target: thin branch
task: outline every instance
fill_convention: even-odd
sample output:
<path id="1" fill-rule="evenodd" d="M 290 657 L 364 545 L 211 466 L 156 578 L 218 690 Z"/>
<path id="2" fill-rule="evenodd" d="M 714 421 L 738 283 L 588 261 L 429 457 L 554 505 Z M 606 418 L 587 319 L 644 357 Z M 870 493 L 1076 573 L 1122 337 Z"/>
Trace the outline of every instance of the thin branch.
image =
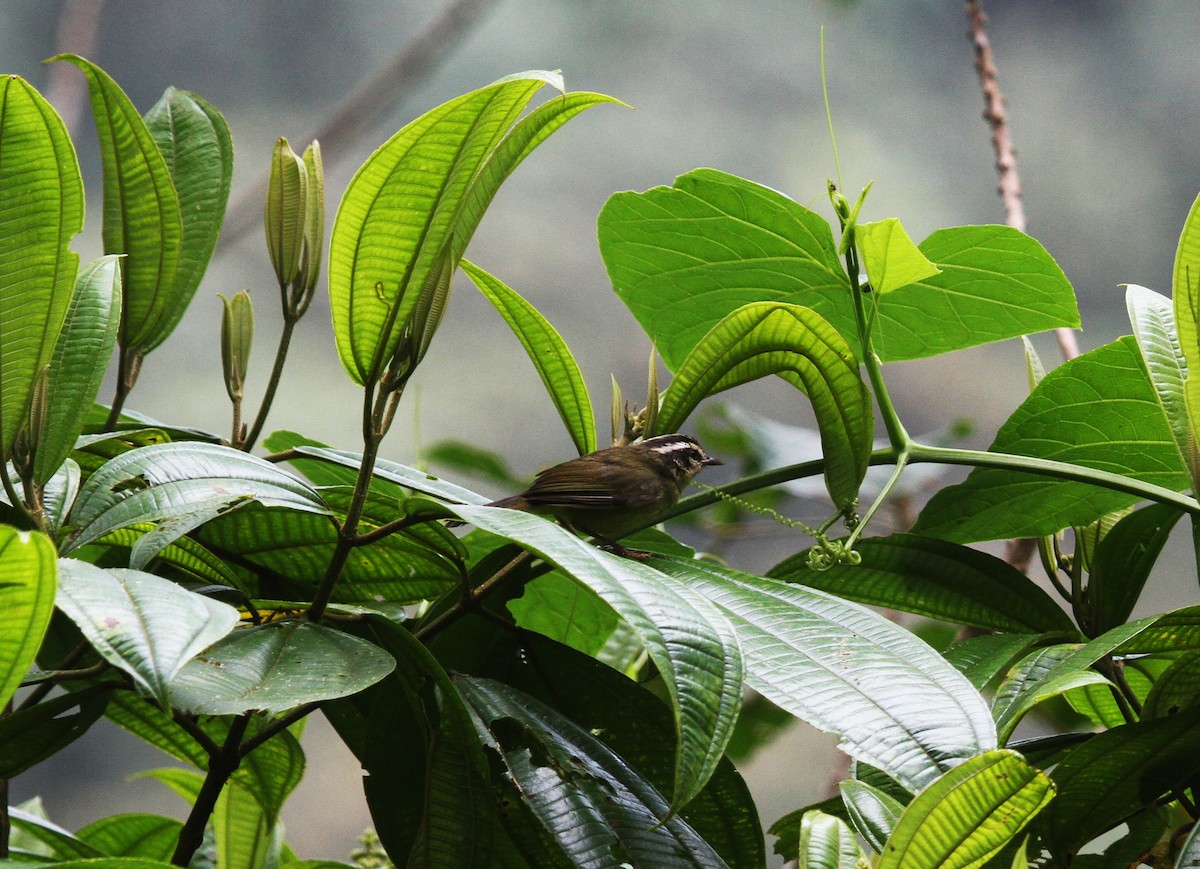
<path id="1" fill-rule="evenodd" d="M 407 40 L 395 58 L 343 99 L 331 116 L 327 117 L 313 134 L 298 137 L 300 141 L 319 140 L 329 166 L 349 155 L 356 140 L 371 129 L 372 125 L 389 111 L 443 60 L 449 56 L 453 47 L 497 0 L 451 0 L 444 9 Z M 240 189 L 229 204 L 220 241 L 222 245 L 234 242 L 261 226 L 262 203 L 267 185 L 266 173 Z"/>
<path id="2" fill-rule="evenodd" d="M 970 27 L 969 35 L 976 55 L 975 67 L 978 74 L 985 105 L 983 116 L 991 129 L 999 181 L 999 193 L 1005 209 L 1007 225 L 1026 232 L 1026 216 L 1023 208 L 1021 183 L 1017 167 L 1016 152 L 1008 122 L 1005 99 L 999 86 L 996 67 L 986 29 L 987 17 L 982 7 L 982 0 L 966 0 L 966 11 Z M 1063 358 L 1069 360 L 1080 354 L 1074 331 L 1067 328 L 1057 328 L 1055 333 Z"/>

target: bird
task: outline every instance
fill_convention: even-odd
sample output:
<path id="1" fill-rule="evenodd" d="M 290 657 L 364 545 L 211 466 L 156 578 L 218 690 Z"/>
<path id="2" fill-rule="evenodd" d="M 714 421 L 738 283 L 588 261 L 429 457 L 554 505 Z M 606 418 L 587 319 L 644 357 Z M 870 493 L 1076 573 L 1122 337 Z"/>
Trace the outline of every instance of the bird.
<path id="1" fill-rule="evenodd" d="M 684 489 L 703 467 L 724 464 L 721 460 L 708 455 L 699 443 L 690 436 L 676 433 L 657 436 L 640 441 L 599 450 L 541 470 L 526 491 L 491 502 L 488 506 L 508 508 L 552 517 L 570 530 L 582 531 L 597 539 L 604 547 L 620 555 L 636 557 L 641 555 L 616 544 L 615 540 L 627 533 L 650 524 L 675 505 Z"/>

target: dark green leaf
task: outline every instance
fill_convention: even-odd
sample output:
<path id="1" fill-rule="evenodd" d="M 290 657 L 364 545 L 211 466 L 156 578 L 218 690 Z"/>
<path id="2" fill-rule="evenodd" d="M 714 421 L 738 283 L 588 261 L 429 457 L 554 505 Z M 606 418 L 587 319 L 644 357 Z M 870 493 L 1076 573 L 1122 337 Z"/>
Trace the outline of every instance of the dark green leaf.
<path id="1" fill-rule="evenodd" d="M 678 816 L 672 816 L 668 802 L 653 786 L 585 730 L 542 703 L 497 681 L 461 676 L 455 682 L 497 750 L 524 801 L 574 865 L 612 865 L 617 862 L 660 867 L 726 866 L 714 850 Z"/>
<path id="2" fill-rule="evenodd" d="M 1052 776 L 1058 788 L 1058 796 L 1045 815 L 1045 835 L 1054 852 L 1065 858 L 1101 833 L 1153 802 L 1173 788 L 1188 781 L 1200 768 L 1200 707 L 1194 707 L 1171 717 L 1123 725 L 1096 735 L 1075 749 L 1054 769 Z"/>
<path id="3" fill-rule="evenodd" d="M 1165 670 L 1158 674 L 1146 696 L 1141 715 L 1142 719 L 1163 718 L 1200 704 L 1200 649 L 1179 654 L 1173 661 L 1160 662 L 1169 664 Z"/>
<path id="4" fill-rule="evenodd" d="M 1088 587 L 1099 630 L 1104 631 L 1125 623 L 1137 602 L 1151 570 L 1182 512 L 1174 507 L 1161 504 L 1151 504 L 1125 516 L 1101 539 L 1092 561 Z"/>
<path id="5" fill-rule="evenodd" d="M 876 852 L 882 852 L 888 839 L 904 811 L 905 806 L 881 790 L 859 780 L 850 779 L 839 782 L 838 786 L 841 797 L 855 829 Z"/>
<path id="6" fill-rule="evenodd" d="M 1028 649 L 1042 639 L 1035 635 L 1025 634 L 987 634 L 965 638 L 953 644 L 942 653 L 948 662 L 967 677 L 971 684 L 981 691 L 990 686 L 1002 674 Z"/>
<path id="7" fill-rule="evenodd" d="M 112 686 L 98 685 L 77 692 L 56 696 L 29 707 L 22 708 L 0 719 L 0 777 L 10 779 L 54 754 L 84 734 L 97 719 L 103 715 L 112 690 Z"/>
<path id="8" fill-rule="evenodd" d="M 1189 480 L 1133 339 L 1127 337 L 1082 355 L 1050 372 L 1001 428 L 989 450 L 1068 462 L 1130 477 L 1177 491 L 1187 486 Z M 914 528 L 915 532 L 963 542 L 1014 537 L 1034 537 L 1085 524 L 1137 501 L 1135 496 L 1079 482 L 1061 481 L 1031 473 L 982 468 L 974 470 L 964 483 L 941 490 L 927 505 Z"/>
<path id="9" fill-rule="evenodd" d="M 229 715 L 258 710 L 277 713 L 304 704 L 346 696 L 374 684 L 391 672 L 395 665 L 393 658 L 369 642 L 319 625 L 301 621 L 287 621 L 237 630 L 186 664 L 169 685 L 174 708 L 197 714 Z"/>
<path id="10" fill-rule="evenodd" d="M 1061 608 L 1023 574 L 995 556 L 944 541 L 907 534 L 862 539 L 854 546 L 862 559 L 859 565 L 834 565 L 827 570 L 815 570 L 807 565 L 807 552 L 798 553 L 770 569 L 768 576 L 831 592 L 849 600 L 911 612 L 944 621 L 998 631 L 1034 633 L 1054 631 L 1071 634 L 1075 626 Z"/>

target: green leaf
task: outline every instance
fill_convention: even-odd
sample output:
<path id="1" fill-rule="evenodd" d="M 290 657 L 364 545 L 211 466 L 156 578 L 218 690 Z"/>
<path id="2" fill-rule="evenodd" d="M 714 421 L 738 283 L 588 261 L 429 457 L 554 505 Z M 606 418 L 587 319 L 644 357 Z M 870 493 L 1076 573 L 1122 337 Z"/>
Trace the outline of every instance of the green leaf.
<path id="1" fill-rule="evenodd" d="M 496 278 L 468 261 L 464 260 L 459 265 L 480 291 L 495 307 L 521 342 L 547 390 L 580 455 L 595 451 L 597 447 L 595 420 L 592 406 L 582 374 L 569 349 L 557 331 L 532 305 Z"/>
<path id="2" fill-rule="evenodd" d="M 653 341 L 669 369 L 674 371 L 717 323 L 745 304 L 764 300 L 811 305 L 823 297 L 843 296 L 850 305 L 849 289 L 827 221 L 777 191 L 710 169 L 698 169 L 676 178 L 673 187 L 656 187 L 642 193 L 620 192 L 609 198 L 597 220 L 600 250 L 616 292 Z"/>
<path id="3" fill-rule="evenodd" d="M 204 783 L 205 775 L 195 770 L 185 769 L 178 767 L 167 767 L 149 770 L 144 770 L 130 776 L 130 780 L 145 779 L 152 779 L 161 783 L 190 805 L 194 804 Z"/>
<path id="4" fill-rule="evenodd" d="M 630 864 L 663 867 L 726 866 L 718 854 L 680 818 L 672 814 L 666 799 L 647 781 L 589 733 L 539 701 L 500 682 L 461 675 L 454 682 L 478 718 L 522 798 L 573 865 L 608 865 L 605 855 L 625 855 Z"/>
<path id="5" fill-rule="evenodd" d="M 361 694 L 326 705 L 323 710 L 365 769 L 364 792 L 380 839 L 390 854 L 405 854 L 409 866 L 485 869 L 501 864 L 493 859 L 493 840 L 500 829 L 486 754 L 471 716 L 456 687 L 433 655 L 408 629 L 380 616 L 366 617 L 381 646 L 395 657 L 397 666 L 391 675 Z"/>
<path id="6" fill-rule="evenodd" d="M 9 808 L 13 833 L 22 835 L 37 842 L 45 853 L 55 861 L 55 866 L 74 864 L 81 867 L 96 865 L 93 859 L 105 856 L 94 847 L 80 840 L 65 830 L 51 823 L 44 818 L 18 808 Z M 28 864 L 15 861 L 5 861 L 1 864 L 7 867 L 28 866 Z M 156 869 L 163 865 L 155 863 Z"/>
<path id="7" fill-rule="evenodd" d="M 460 505 L 453 511 L 476 527 L 511 540 L 549 560 L 593 590 L 633 628 L 662 677 L 675 712 L 678 743 L 672 806 L 676 811 L 694 797 L 712 773 L 732 733 L 741 702 L 742 662 L 736 639 L 725 616 L 685 583 L 673 583 L 648 565 L 600 551 L 554 523 L 534 515 L 502 508 Z"/>
<path id="8" fill-rule="evenodd" d="M 41 433 L 35 460 L 35 484 L 44 485 L 67 458 L 83 430 L 114 350 L 120 319 L 121 286 L 118 257 L 110 255 L 99 258 L 83 268 L 79 274 L 63 326 L 59 334 L 50 363 L 46 429 Z"/>
<path id="9" fill-rule="evenodd" d="M 676 375 L 664 394 L 656 424 L 658 433 L 674 433 L 701 400 L 724 390 L 773 373 L 807 394 L 813 406 L 821 436 L 826 484 L 836 505 L 841 506 L 855 498 L 871 453 L 874 425 L 870 395 L 858 372 L 858 362 L 842 337 L 814 311 L 802 307 L 777 303 L 756 303 L 741 307 L 716 324 L 679 366 Z"/>
<path id="10" fill-rule="evenodd" d="M 53 862 L 55 869 L 170 869 L 174 865 L 168 861 L 163 861 L 137 857 L 107 857 L 98 856 L 81 859 L 61 860 Z M 4 869 L 26 869 L 30 864 L 24 861 L 10 860 L 0 860 L 0 866 Z"/>
<path id="11" fill-rule="evenodd" d="M 805 869 L 862 869 L 869 864 L 856 839 L 854 833 L 846 823 L 837 817 L 818 810 L 812 810 L 804 814 L 801 825 L 799 852 L 799 865 Z"/>
<path id="12" fill-rule="evenodd" d="M 139 813 L 127 813 L 108 816 L 83 827 L 77 834 L 80 839 L 96 848 L 109 857 L 137 857 L 169 863 L 174 853 L 183 824 L 176 819 L 158 815 Z"/>
<path id="13" fill-rule="evenodd" d="M 296 737 L 289 730 L 283 730 L 259 746 L 244 758 L 231 780 L 251 794 L 259 805 L 270 827 L 275 825 L 284 802 L 303 778 L 306 764 L 305 754 Z M 254 736 L 253 728 L 246 736 Z M 261 725 L 267 722 L 256 719 Z"/>
<path id="14" fill-rule="evenodd" d="M 828 222 L 777 191 L 710 169 L 699 169 L 676 178 L 674 186 L 613 195 L 598 218 L 599 246 L 615 290 L 653 341 L 673 371 L 713 325 L 745 303 L 761 301 L 796 303 L 815 309 L 857 348 L 853 303 Z M 1077 326 L 1080 320 L 1071 286 L 1057 265 L 1037 240 L 1004 226 L 968 226 L 937 231 L 920 245 L 920 253 L 942 270 L 937 276 L 905 286 L 880 303 L 875 348 L 884 361 L 919 358 L 1061 326 Z"/>
<path id="15" fill-rule="evenodd" d="M 658 692 L 652 691 L 593 658 L 566 650 L 552 641 L 528 635 L 513 639 L 507 648 L 500 643 L 489 645 L 486 667 L 478 675 L 495 677 L 549 705 L 583 729 L 596 736 L 661 793 L 669 789 L 673 780 L 675 759 L 671 710 Z M 678 815 L 710 844 L 731 867 L 763 867 L 764 845 L 761 825 L 747 786 L 728 759 L 722 760 L 706 786 Z M 588 685 L 588 691 L 577 690 L 579 685 Z"/>
<path id="16" fill-rule="evenodd" d="M 880 221 L 856 224 L 855 237 L 872 290 L 881 295 L 939 274 L 941 270 L 926 258 L 906 233 L 900 221 L 895 218 L 888 218 Z"/>
<path id="17" fill-rule="evenodd" d="M 840 795 L 855 829 L 876 852 L 883 852 L 886 843 L 904 810 L 904 805 L 883 791 L 857 779 L 849 779 L 837 783 Z"/>
<path id="18" fill-rule="evenodd" d="M 746 661 L 746 683 L 777 705 L 822 730 L 839 734 L 843 751 L 886 772 L 914 792 L 960 761 L 996 745 L 995 731 L 986 702 L 961 675 L 918 638 L 872 611 L 825 593 L 744 574 L 706 562 L 656 558 L 650 562 L 677 588 L 685 587 L 713 602 L 732 622 Z"/>
<path id="19" fill-rule="evenodd" d="M 1190 434 L 1185 388 L 1187 373 L 1187 362 L 1180 345 L 1171 300 L 1146 288 L 1132 284 L 1127 287 L 1126 302 L 1129 318 L 1147 373 L 1183 461 L 1191 469 L 1193 476 L 1200 472 Z"/>
<path id="20" fill-rule="evenodd" d="M 1055 787 L 1048 776 L 1029 764 L 1015 751 L 993 750 L 960 764 L 916 796 L 903 813 L 877 864 L 878 869 L 961 869 L 981 866 L 1017 837 L 1020 832 L 1054 797 Z"/>
<path id="21" fill-rule="evenodd" d="M 121 569 L 105 570 L 74 559 L 59 559 L 60 581 L 57 605 L 74 621 L 90 644 L 106 661 L 130 675 L 138 689 L 166 709 L 170 707 L 171 683 L 189 659 L 233 630 L 240 618 L 235 608 L 190 592 L 165 579 L 137 571 Z"/>
<path id="22" fill-rule="evenodd" d="M 0 776 L 6 779 L 12 778 L 53 755 L 82 735 L 102 716 L 113 689 L 111 685 L 99 685 L 44 700 L 33 706 L 21 708 L 0 719 Z"/>
<path id="23" fill-rule="evenodd" d="M 862 560 L 858 565 L 835 564 L 826 570 L 815 570 L 808 566 L 807 551 L 799 552 L 772 568 L 767 576 L 834 593 L 845 599 L 914 613 L 944 621 L 998 631 L 1036 633 L 1055 631 L 1074 634 L 1074 624 L 1057 603 L 1023 574 L 994 556 L 949 542 L 905 534 L 896 534 L 885 537 L 865 538 L 854 545 Z"/>
<path id="24" fill-rule="evenodd" d="M 443 104 L 410 123 L 380 147 L 356 173 L 342 198 L 331 237 L 329 270 L 332 314 L 339 355 L 348 373 L 358 383 L 370 382 L 380 374 L 406 334 L 414 362 L 423 355 L 443 310 L 450 277 L 485 209 L 504 179 L 538 143 L 578 112 L 611 98 L 587 94 L 564 95 L 515 123 L 533 96 L 549 81 L 561 88 L 561 78 L 551 73 L 526 73 L 512 76 Z"/>
<path id="25" fill-rule="evenodd" d="M 1077 712 L 1089 718 L 1097 728 L 1110 728 L 1127 723 L 1132 704 L 1119 704 L 1114 696 L 1114 688 L 1106 682 L 1088 685 L 1068 691 L 1064 696 L 1068 704 Z M 1140 656 L 1126 661 L 1121 671 L 1125 684 L 1124 688 L 1131 692 L 1137 706 L 1141 706 L 1158 676 L 1170 666 L 1169 660 L 1147 656 Z"/>
<path id="26" fill-rule="evenodd" d="M 954 643 L 942 653 L 946 660 L 967 678 L 980 692 L 992 685 L 1027 650 L 1039 641 L 1039 636 L 1028 634 L 985 634 L 965 638 Z"/>
<path id="27" fill-rule="evenodd" d="M 261 869 L 278 864 L 278 853 L 282 844 L 282 830 L 277 827 L 273 830 L 253 794 L 230 781 L 221 792 L 212 815 L 212 824 L 216 846 L 217 865 L 225 869 Z"/>
<path id="28" fill-rule="evenodd" d="M 373 471 L 375 480 L 383 480 L 435 498 L 455 503 L 486 505 L 490 499 L 464 488 L 440 479 L 426 472 L 388 460 L 379 459 L 375 463 Z M 302 445 L 295 447 L 295 452 L 301 456 L 310 456 L 331 464 L 357 470 L 361 464 L 362 458 L 361 453 Z"/>
<path id="29" fill-rule="evenodd" d="M 143 353 L 163 339 L 162 324 L 172 315 L 167 312 L 180 301 L 175 291 L 183 234 L 179 200 L 166 162 L 145 122 L 116 82 L 103 70 L 78 55 L 61 54 L 50 60 L 63 60 L 78 66 L 86 76 L 100 143 L 104 181 L 104 207 L 103 230 L 105 254 L 125 254 L 122 264 L 123 301 L 120 340 L 122 346 Z"/>
<path id="30" fill-rule="evenodd" d="M 394 669 L 394 659 L 371 643 L 322 626 L 301 621 L 287 621 L 241 629 L 234 632 L 185 665 L 169 686 L 174 707 L 195 714 L 234 715 L 257 710 L 276 713 L 304 704 L 346 696 L 374 684 Z"/>
<path id="31" fill-rule="evenodd" d="M 999 431 L 989 450 L 1073 463 L 1131 477 L 1176 491 L 1188 486 L 1188 478 L 1133 339 L 1125 337 L 1067 362 L 1048 374 Z M 913 530 L 918 533 L 963 542 L 1050 534 L 1067 527 L 1084 525 L 1137 501 L 1135 496 L 1078 482 L 1062 481 L 1030 473 L 978 467 L 963 483 L 940 490 L 923 510 Z"/>
<path id="32" fill-rule="evenodd" d="M 1200 650 L 1193 650 L 1178 655 L 1174 660 L 1160 662 L 1168 665 L 1157 677 L 1146 694 L 1141 715 L 1143 719 L 1165 717 L 1200 704 Z"/>
<path id="33" fill-rule="evenodd" d="M 1137 602 L 1151 571 L 1182 512 L 1174 507 L 1161 504 L 1150 504 L 1125 516 L 1101 539 L 1091 565 L 1088 588 L 1099 631 L 1105 631 L 1125 623 Z"/>
<path id="34" fill-rule="evenodd" d="M 138 694 L 130 691 L 119 691 L 113 695 L 105 712 L 106 717 L 116 725 L 176 759 L 200 769 L 207 769 L 208 755 L 195 739 L 174 721 L 172 715 Z"/>
<path id="35" fill-rule="evenodd" d="M 252 498 L 265 506 L 284 506 L 300 511 L 328 515 L 330 511 L 312 487 L 270 463 L 230 447 L 213 444 L 186 442 L 158 444 L 131 450 L 114 457 L 92 474 L 80 491 L 70 517 L 74 530 L 59 549 L 65 554 L 112 531 L 137 523 L 179 519 L 174 536 L 164 535 L 158 540 L 163 546 L 192 528 L 194 519 L 205 520 Z"/>
<path id="36" fill-rule="evenodd" d="M 143 349 L 147 352 L 160 344 L 174 330 L 192 299 L 210 261 L 222 224 L 232 179 L 233 149 L 230 132 L 223 115 L 197 94 L 169 87 L 145 116 L 145 123 L 163 157 L 177 195 L 182 231 L 179 260 L 169 299 L 157 312 L 158 319 Z"/>
<path id="37" fill-rule="evenodd" d="M 323 579 L 337 542 L 337 529 L 327 516 L 281 508 L 259 509 L 254 507 L 226 514 L 197 532 L 200 538 L 211 549 L 252 569 L 259 566 L 262 580 L 271 579 L 280 590 L 271 592 L 273 597 L 286 591 L 301 596 L 311 593 Z M 335 591 L 335 600 L 345 603 L 386 601 L 408 603 L 435 598 L 462 579 L 457 560 L 447 554 L 445 537 L 452 536 L 443 527 L 434 524 L 406 529 L 365 546 L 355 547 L 348 555 Z M 385 516 L 371 503 L 359 530 L 367 532 L 398 514 L 394 507 Z M 335 494 L 327 490 L 322 495 L 333 502 Z"/>
<path id="38" fill-rule="evenodd" d="M 519 627 L 536 632 L 593 657 L 600 653 L 618 625 L 617 614 L 590 589 L 558 571 L 554 571 L 535 578 L 524 586 L 521 596 L 509 602 L 507 607 Z"/>
<path id="39" fill-rule="evenodd" d="M 1080 647 L 1073 645 L 1059 645 L 1039 649 L 1026 657 L 1013 668 L 997 690 L 993 708 L 1002 745 L 1006 743 L 1022 717 L 1041 702 L 1080 687 L 1100 684 L 1107 685 L 1108 681 L 1099 673 L 1086 668 L 1087 664 L 1075 668 L 1064 666 L 1064 660 L 1078 661 L 1073 657 Z"/>
<path id="40" fill-rule="evenodd" d="M 50 540 L 40 533 L 20 531 L 10 526 L 0 525 L 0 706 L 6 704 L 13 696 L 35 658 L 53 612 L 57 578 L 54 547 Z"/>
<path id="41" fill-rule="evenodd" d="M 27 422 L 34 381 L 51 358 L 54 345 L 69 304 L 79 258 L 69 247 L 70 240 L 83 228 L 84 209 L 82 181 L 74 150 L 62 120 L 34 88 L 18 76 L 6 75 L 0 81 L 0 188 L 4 193 L 4 207 L 0 211 L 0 457 L 11 457 L 16 432 Z"/>
<path id="42" fill-rule="evenodd" d="M 1045 834 L 1053 852 L 1065 858 L 1101 833 L 1188 781 L 1200 768 L 1200 707 L 1195 707 L 1173 716 L 1123 725 L 1098 734 L 1074 749 L 1054 769 L 1052 776 L 1058 789 L 1058 796 L 1045 815 Z"/>

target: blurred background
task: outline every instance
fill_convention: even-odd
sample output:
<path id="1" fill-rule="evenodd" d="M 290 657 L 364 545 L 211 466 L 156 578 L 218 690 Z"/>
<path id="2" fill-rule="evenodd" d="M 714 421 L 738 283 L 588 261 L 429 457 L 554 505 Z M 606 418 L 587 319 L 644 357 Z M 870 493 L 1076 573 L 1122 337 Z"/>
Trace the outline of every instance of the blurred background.
<path id="1" fill-rule="evenodd" d="M 830 97 L 847 195 L 875 181 L 862 219 L 899 216 L 915 240 L 942 226 L 1004 221 L 963 5 L 945 0 L 756 0 L 660 0 L 654 3 L 521 0 L 190 2 L 186 0 L 8 0 L 0 6 L 0 71 L 25 77 L 50 98 L 72 127 L 88 191 L 88 225 L 76 245 L 85 261 L 101 253 L 99 159 L 82 76 L 74 67 L 40 61 L 73 50 L 104 66 L 144 112 L 169 84 L 200 93 L 224 113 L 235 137 L 235 171 L 226 237 L 176 334 L 149 356 L 127 407 L 165 421 L 226 433 L 229 422 L 218 357 L 219 293 L 249 289 L 259 318 L 247 400 L 252 407 L 265 382 L 278 329 L 278 301 L 260 226 L 265 169 L 276 136 L 287 136 L 298 153 L 322 129 L 330 224 L 345 183 L 370 152 L 409 120 L 448 99 L 521 69 L 562 69 L 569 89 L 610 93 L 632 106 L 593 108 L 554 136 L 505 183 L 467 255 L 524 295 L 560 329 L 586 375 L 599 416 L 606 419 L 611 374 L 630 397 L 643 395 L 649 344 L 612 292 L 595 243 L 595 216 L 612 192 L 666 184 L 696 166 L 715 167 L 773 187 L 830 217 L 824 182 L 835 173 L 821 93 L 819 38 L 824 24 Z M 989 32 L 1017 148 L 1029 231 L 1054 255 L 1077 289 L 1085 327 L 1078 340 L 1085 351 L 1128 332 L 1121 284 L 1132 281 L 1167 293 L 1178 230 L 1200 186 L 1200 57 L 1194 50 L 1200 6 L 1168 0 L 1007 1 L 987 4 Z M 445 321 L 384 446 L 385 458 L 418 463 L 426 445 L 451 437 L 496 450 L 522 475 L 570 455 L 571 445 L 520 346 L 487 302 L 460 278 Z M 982 447 L 1027 391 L 1020 344 L 1012 341 L 939 359 L 888 366 L 894 397 L 910 431 L 922 432 L 968 418 L 976 430 L 969 444 Z M 115 811 L 170 811 L 161 786 L 122 778 L 164 758 L 110 728 L 98 728 L 65 753 L 13 783 L 15 800 L 41 793 L 53 820 L 72 829 Z M 354 450 L 361 398 L 337 360 L 323 291 L 300 327 L 267 431 L 288 428 Z M 355 762 L 318 719 L 305 736 L 310 771 L 285 813 L 290 839 L 303 857 L 345 858 L 368 821 Z M 836 764 L 833 740 L 795 724 L 741 764 L 765 823 L 824 794 Z M 737 391 L 737 405 L 793 425 L 810 420 L 799 395 L 778 382 Z M 779 527 L 728 552 L 737 565 L 760 571 L 803 545 Z M 1183 558 L 1158 581 L 1155 609 L 1195 601 L 1194 569 Z M 353 117 L 332 123 L 357 91 L 373 80 L 376 88 Z M 1034 339 L 1049 367 L 1059 360 L 1052 337 Z"/>

